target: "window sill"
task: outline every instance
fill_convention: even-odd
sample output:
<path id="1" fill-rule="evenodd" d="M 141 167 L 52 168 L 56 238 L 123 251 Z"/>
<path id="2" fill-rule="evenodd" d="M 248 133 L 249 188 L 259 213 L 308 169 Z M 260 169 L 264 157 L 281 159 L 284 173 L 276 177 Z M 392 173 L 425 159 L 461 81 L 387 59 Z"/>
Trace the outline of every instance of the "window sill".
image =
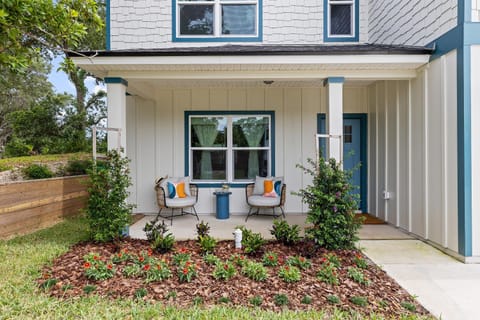
<path id="1" fill-rule="evenodd" d="M 178 37 L 175 36 L 172 38 L 172 42 L 259 42 L 263 41 L 261 36 L 247 37 L 240 37 L 242 36 L 236 37 Z"/>

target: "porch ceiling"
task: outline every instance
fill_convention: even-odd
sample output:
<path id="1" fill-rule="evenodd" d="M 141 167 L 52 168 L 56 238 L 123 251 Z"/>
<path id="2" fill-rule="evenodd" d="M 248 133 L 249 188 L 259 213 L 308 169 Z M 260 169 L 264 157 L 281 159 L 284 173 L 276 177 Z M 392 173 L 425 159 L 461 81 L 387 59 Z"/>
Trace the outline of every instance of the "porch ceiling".
<path id="1" fill-rule="evenodd" d="M 109 52 L 72 57 L 75 64 L 100 78 L 111 77 L 121 77 L 129 82 L 129 92 L 148 96 L 153 90 L 163 87 L 253 87 L 266 86 L 263 81 L 274 80 L 273 86 L 320 86 L 326 77 L 344 77 L 347 84 L 367 84 L 377 80 L 394 80 L 415 78 L 419 68 L 428 63 L 431 54 L 422 51 L 413 53 L 383 52 L 375 52 L 368 54 L 358 54 L 343 52 L 327 52 L 303 54 L 295 54 L 291 52 L 267 52 L 247 54 L 243 52 L 221 54 L 217 52 L 193 53 L 185 55 L 183 51 L 175 55 L 169 51 L 157 55 L 138 52 L 131 53 Z"/>

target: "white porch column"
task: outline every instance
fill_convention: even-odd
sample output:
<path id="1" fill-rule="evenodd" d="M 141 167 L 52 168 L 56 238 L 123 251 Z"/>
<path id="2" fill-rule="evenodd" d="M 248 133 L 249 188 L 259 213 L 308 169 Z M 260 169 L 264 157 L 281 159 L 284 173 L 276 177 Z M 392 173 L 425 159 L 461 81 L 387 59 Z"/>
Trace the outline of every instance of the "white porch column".
<path id="1" fill-rule="evenodd" d="M 326 124 L 326 132 L 331 135 L 336 136 L 343 136 L 343 89 L 344 77 L 330 77 L 325 80 L 324 84 L 327 90 L 327 101 Z M 343 161 L 341 157 L 343 145 L 342 142 L 342 138 L 334 137 L 330 137 L 328 145 L 328 154 L 330 158 L 334 158 L 338 161 Z"/>
<path id="2" fill-rule="evenodd" d="M 118 144 L 118 132 L 112 131 L 108 131 L 108 150 L 115 149 L 119 147 L 124 149 L 123 154 L 126 154 L 126 90 L 128 83 L 124 78 L 104 78 L 107 88 L 107 104 L 108 110 L 107 123 L 107 127 L 120 129 L 120 147 Z"/>

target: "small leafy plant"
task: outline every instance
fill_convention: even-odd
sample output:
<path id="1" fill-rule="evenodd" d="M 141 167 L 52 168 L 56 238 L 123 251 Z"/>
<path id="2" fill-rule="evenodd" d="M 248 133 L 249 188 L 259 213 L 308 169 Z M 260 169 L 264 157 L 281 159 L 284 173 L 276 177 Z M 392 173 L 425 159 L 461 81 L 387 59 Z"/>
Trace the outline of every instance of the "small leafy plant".
<path id="1" fill-rule="evenodd" d="M 124 262 L 125 262 L 131 259 L 131 255 L 124 249 L 112 256 L 111 259 L 114 264 L 118 264 Z"/>
<path id="2" fill-rule="evenodd" d="M 136 264 L 131 264 L 133 265 L 127 265 L 123 267 L 122 271 L 123 275 L 129 278 L 136 277 L 140 276 L 142 272 L 142 268 L 140 265 Z"/>
<path id="3" fill-rule="evenodd" d="M 142 287 L 143 288 L 138 288 L 135 292 L 134 294 L 135 298 L 140 299 L 141 299 L 147 295 L 148 293 L 147 289 Z"/>
<path id="4" fill-rule="evenodd" d="M 188 261 L 191 259 L 191 255 L 186 248 L 183 247 L 179 249 L 176 254 L 174 254 L 172 258 L 173 264 L 179 266 L 187 261 Z"/>
<path id="5" fill-rule="evenodd" d="M 202 297 L 197 295 L 198 296 L 195 296 L 192 300 L 193 305 L 198 306 L 203 304 L 204 302 L 203 298 Z"/>
<path id="6" fill-rule="evenodd" d="M 180 282 L 191 282 L 197 275 L 197 268 L 199 268 L 195 265 L 189 260 L 181 264 L 178 268 L 178 274 Z"/>
<path id="7" fill-rule="evenodd" d="M 406 301 L 402 301 L 400 304 L 403 308 L 411 312 L 415 312 L 416 308 L 414 304 L 410 302 Z"/>
<path id="8" fill-rule="evenodd" d="M 301 277 L 301 275 L 300 270 L 296 267 L 287 265 L 280 268 L 278 273 L 279 277 L 285 281 L 286 282 L 295 282 L 300 281 Z"/>
<path id="9" fill-rule="evenodd" d="M 216 255 L 209 253 L 207 253 L 203 258 L 203 259 L 207 264 L 211 265 L 215 265 L 221 261 Z"/>
<path id="10" fill-rule="evenodd" d="M 258 233 L 246 232 L 247 236 L 243 235 L 242 244 L 244 248 L 244 252 L 248 254 L 253 254 L 260 251 L 261 247 L 265 244 L 265 241 L 260 233 Z"/>
<path id="11" fill-rule="evenodd" d="M 236 273 L 235 267 L 234 267 L 233 263 L 229 261 L 224 261 L 226 262 L 221 262 L 217 263 L 213 272 L 213 276 L 215 279 L 228 280 L 232 278 Z"/>
<path id="12" fill-rule="evenodd" d="M 283 220 L 274 220 L 272 230 L 270 230 L 271 234 L 279 241 L 283 243 L 284 245 L 289 246 L 296 244 L 300 239 L 299 233 L 300 231 L 298 225 L 294 225 L 290 226 L 287 221 Z"/>
<path id="13" fill-rule="evenodd" d="M 284 306 L 289 304 L 289 300 L 287 296 L 284 294 L 276 294 L 274 297 L 274 303 L 278 306 Z"/>
<path id="14" fill-rule="evenodd" d="M 170 233 L 168 233 L 168 227 L 162 219 L 161 224 L 158 217 L 153 221 L 146 224 L 143 230 L 145 231 L 147 238 L 152 244 L 152 248 L 156 251 L 160 253 L 165 253 L 171 251 L 174 245 L 175 241 L 174 236 Z"/>
<path id="15" fill-rule="evenodd" d="M 290 265 L 291 266 L 295 266 L 303 270 L 305 270 L 311 267 L 311 262 L 307 259 L 301 256 L 291 256 L 286 259 L 286 264 Z"/>
<path id="16" fill-rule="evenodd" d="M 242 269 L 242 273 L 249 278 L 255 281 L 262 281 L 266 280 L 268 276 L 267 269 L 260 263 L 255 262 L 251 261 L 247 261 L 249 262 L 245 263 Z"/>
<path id="17" fill-rule="evenodd" d="M 208 223 L 209 222 L 204 222 L 203 219 L 200 223 L 196 224 L 197 239 L 200 240 L 201 237 L 209 236 L 210 227 Z"/>
<path id="18" fill-rule="evenodd" d="M 351 302 L 355 305 L 362 307 L 363 307 L 367 306 L 368 302 L 367 298 L 362 296 L 353 296 L 350 298 L 350 302 Z"/>
<path id="19" fill-rule="evenodd" d="M 308 295 L 306 295 L 302 297 L 301 302 L 303 304 L 311 304 L 312 302 L 312 297 Z"/>
<path id="20" fill-rule="evenodd" d="M 366 278 L 364 274 L 359 268 L 355 267 L 349 267 L 347 270 L 348 277 L 355 281 L 356 282 L 363 285 L 369 285 L 370 283 L 370 281 Z"/>
<path id="21" fill-rule="evenodd" d="M 203 235 L 205 236 L 199 236 L 199 244 L 201 248 L 202 253 L 212 253 L 214 250 L 217 243 L 217 241 L 212 237 L 208 235 Z"/>
<path id="22" fill-rule="evenodd" d="M 357 253 L 354 258 L 354 262 L 358 268 L 365 269 L 369 268 L 368 267 L 368 264 L 364 257 L 359 253 Z"/>
<path id="23" fill-rule="evenodd" d="M 100 255 L 94 253 L 90 253 L 84 257 L 84 269 L 85 275 L 88 279 L 97 280 L 105 280 L 113 277 L 115 273 L 115 269 L 112 262 L 106 262 L 101 259 Z"/>
<path id="24" fill-rule="evenodd" d="M 170 299 L 175 300 L 177 297 L 177 292 L 175 291 L 170 291 L 165 295 L 165 299 L 169 300 Z"/>
<path id="25" fill-rule="evenodd" d="M 261 305 L 263 302 L 263 298 L 261 296 L 257 295 L 255 296 L 250 298 L 249 300 L 250 304 L 254 305 L 252 306 L 257 306 L 257 307 Z"/>
<path id="26" fill-rule="evenodd" d="M 243 267 L 248 261 L 248 260 L 244 255 L 238 254 L 234 254 L 230 256 L 229 260 L 231 261 L 236 265 L 240 267 Z"/>
<path id="27" fill-rule="evenodd" d="M 340 268 L 341 264 L 339 257 L 334 253 L 329 253 L 325 255 L 323 259 L 325 260 L 325 259 L 331 263 L 337 268 Z"/>
<path id="28" fill-rule="evenodd" d="M 145 275 L 145 279 L 146 283 L 148 283 L 156 281 L 162 281 L 171 277 L 172 274 L 169 268 L 167 263 L 163 260 L 159 260 L 161 261 L 152 261 L 152 264 L 148 264 L 143 267 L 143 270 Z"/>
<path id="29" fill-rule="evenodd" d="M 339 281 L 337 275 L 337 269 L 334 264 L 328 261 L 324 261 L 320 269 L 317 273 L 317 278 L 318 278 L 323 282 L 333 285 L 338 285 Z"/>
<path id="30" fill-rule="evenodd" d="M 328 302 L 332 304 L 336 304 L 340 303 L 340 299 L 335 295 L 328 295 L 326 298 Z"/>
<path id="31" fill-rule="evenodd" d="M 272 252 L 267 252 L 265 253 L 264 254 L 262 260 L 263 265 L 266 266 L 271 266 L 269 267 L 277 266 L 279 262 L 278 260 L 278 256 L 276 253 Z"/>
<path id="32" fill-rule="evenodd" d="M 223 296 L 219 298 L 218 301 L 220 303 L 227 304 L 231 302 L 230 298 L 226 297 L 227 296 Z"/>
<path id="33" fill-rule="evenodd" d="M 97 286 L 93 285 L 87 284 L 89 285 L 85 285 L 83 288 L 84 293 L 89 294 L 95 291 Z"/>
<path id="34" fill-rule="evenodd" d="M 58 280 L 54 278 L 48 278 L 50 279 L 46 279 L 40 286 L 42 289 L 47 290 L 48 290 L 57 284 Z"/>

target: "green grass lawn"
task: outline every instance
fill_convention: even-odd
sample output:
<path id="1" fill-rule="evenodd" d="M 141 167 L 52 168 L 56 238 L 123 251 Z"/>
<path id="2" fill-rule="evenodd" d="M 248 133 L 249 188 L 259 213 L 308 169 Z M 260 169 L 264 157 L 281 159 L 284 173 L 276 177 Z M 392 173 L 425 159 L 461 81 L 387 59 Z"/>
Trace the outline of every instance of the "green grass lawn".
<path id="1" fill-rule="evenodd" d="M 85 153 L 70 153 L 68 154 L 39 155 L 32 156 L 16 157 L 0 159 L 0 172 L 3 171 L 10 170 L 19 166 L 27 166 L 33 163 L 42 163 L 49 162 L 64 161 L 74 159 L 82 159 L 91 158 L 91 154 Z"/>
<path id="2" fill-rule="evenodd" d="M 279 314 L 248 308 L 236 308 L 219 306 L 211 309 L 192 307 L 188 309 L 178 309 L 173 307 L 165 306 L 160 303 L 151 303 L 134 300 L 115 300 L 95 296 L 61 300 L 49 297 L 43 290 L 38 287 L 35 280 L 39 278 L 42 266 L 50 263 L 54 258 L 67 251 L 72 244 L 87 239 L 87 225 L 84 218 L 75 218 L 59 224 L 51 228 L 39 231 L 33 234 L 19 237 L 6 241 L 0 241 L 0 319 L 141 319 L 159 318 L 164 319 L 312 319 L 363 319 L 360 316 L 337 310 L 328 314 L 316 311 L 303 312 L 285 311 Z M 382 319 L 373 315 L 368 319 Z M 412 316 L 403 319 L 420 319 Z"/>

